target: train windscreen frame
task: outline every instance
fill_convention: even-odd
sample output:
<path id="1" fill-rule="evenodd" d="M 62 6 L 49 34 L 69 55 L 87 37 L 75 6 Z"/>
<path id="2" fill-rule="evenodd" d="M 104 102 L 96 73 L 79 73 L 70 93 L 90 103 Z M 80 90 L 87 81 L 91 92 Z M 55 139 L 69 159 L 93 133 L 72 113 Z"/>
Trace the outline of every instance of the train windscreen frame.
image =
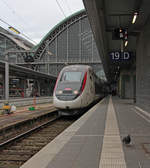
<path id="1" fill-rule="evenodd" d="M 82 80 L 82 76 L 83 72 L 81 71 L 65 71 L 62 75 L 60 81 L 61 82 L 80 82 Z"/>

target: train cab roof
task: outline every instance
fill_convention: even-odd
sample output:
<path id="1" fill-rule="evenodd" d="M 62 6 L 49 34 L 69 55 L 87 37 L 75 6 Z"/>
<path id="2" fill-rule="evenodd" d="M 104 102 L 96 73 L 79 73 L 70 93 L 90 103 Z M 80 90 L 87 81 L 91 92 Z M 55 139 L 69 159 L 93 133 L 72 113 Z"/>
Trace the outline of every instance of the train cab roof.
<path id="1" fill-rule="evenodd" d="M 91 69 L 91 67 L 87 65 L 69 65 L 65 67 L 62 69 L 62 71 L 67 70 L 80 70 Z"/>

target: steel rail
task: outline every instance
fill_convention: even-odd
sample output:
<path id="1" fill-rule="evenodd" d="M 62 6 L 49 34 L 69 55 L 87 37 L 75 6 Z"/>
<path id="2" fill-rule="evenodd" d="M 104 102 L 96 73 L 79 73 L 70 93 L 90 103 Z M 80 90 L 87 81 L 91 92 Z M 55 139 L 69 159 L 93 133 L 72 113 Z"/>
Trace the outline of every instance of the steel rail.
<path id="1" fill-rule="evenodd" d="M 60 119 L 62 117 L 58 116 L 56 118 L 52 119 L 51 120 L 44 123 L 29 130 L 14 137 L 2 143 L 0 143 L 0 149 L 11 143 L 12 143 L 18 140 L 19 139 L 21 139 L 23 137 L 28 136 L 33 132 L 37 131 L 43 127 L 47 126 L 47 125 L 51 124 L 56 121 Z"/>

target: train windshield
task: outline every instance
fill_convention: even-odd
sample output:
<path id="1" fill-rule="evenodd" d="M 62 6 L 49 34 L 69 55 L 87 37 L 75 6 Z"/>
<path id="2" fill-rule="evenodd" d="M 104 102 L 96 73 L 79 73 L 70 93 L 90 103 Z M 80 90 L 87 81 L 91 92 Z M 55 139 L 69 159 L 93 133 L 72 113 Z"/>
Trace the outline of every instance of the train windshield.
<path id="1" fill-rule="evenodd" d="M 82 78 L 82 73 L 84 72 L 71 71 L 73 72 L 69 71 L 67 71 L 63 73 L 61 78 L 60 81 L 63 82 L 67 81 L 68 83 L 68 81 L 71 82 L 80 82 Z"/>

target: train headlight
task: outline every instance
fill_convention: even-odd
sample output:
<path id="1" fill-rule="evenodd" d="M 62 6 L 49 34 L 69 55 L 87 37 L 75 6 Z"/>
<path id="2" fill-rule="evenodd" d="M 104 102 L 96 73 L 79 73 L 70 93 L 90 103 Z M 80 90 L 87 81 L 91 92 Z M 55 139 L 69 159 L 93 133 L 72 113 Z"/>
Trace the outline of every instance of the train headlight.
<path id="1" fill-rule="evenodd" d="M 77 94 L 79 94 L 79 92 L 80 91 L 76 90 L 72 93 Z"/>
<path id="2" fill-rule="evenodd" d="M 62 90 L 58 90 L 57 92 L 56 90 L 56 94 L 62 94 L 63 93 Z"/>

